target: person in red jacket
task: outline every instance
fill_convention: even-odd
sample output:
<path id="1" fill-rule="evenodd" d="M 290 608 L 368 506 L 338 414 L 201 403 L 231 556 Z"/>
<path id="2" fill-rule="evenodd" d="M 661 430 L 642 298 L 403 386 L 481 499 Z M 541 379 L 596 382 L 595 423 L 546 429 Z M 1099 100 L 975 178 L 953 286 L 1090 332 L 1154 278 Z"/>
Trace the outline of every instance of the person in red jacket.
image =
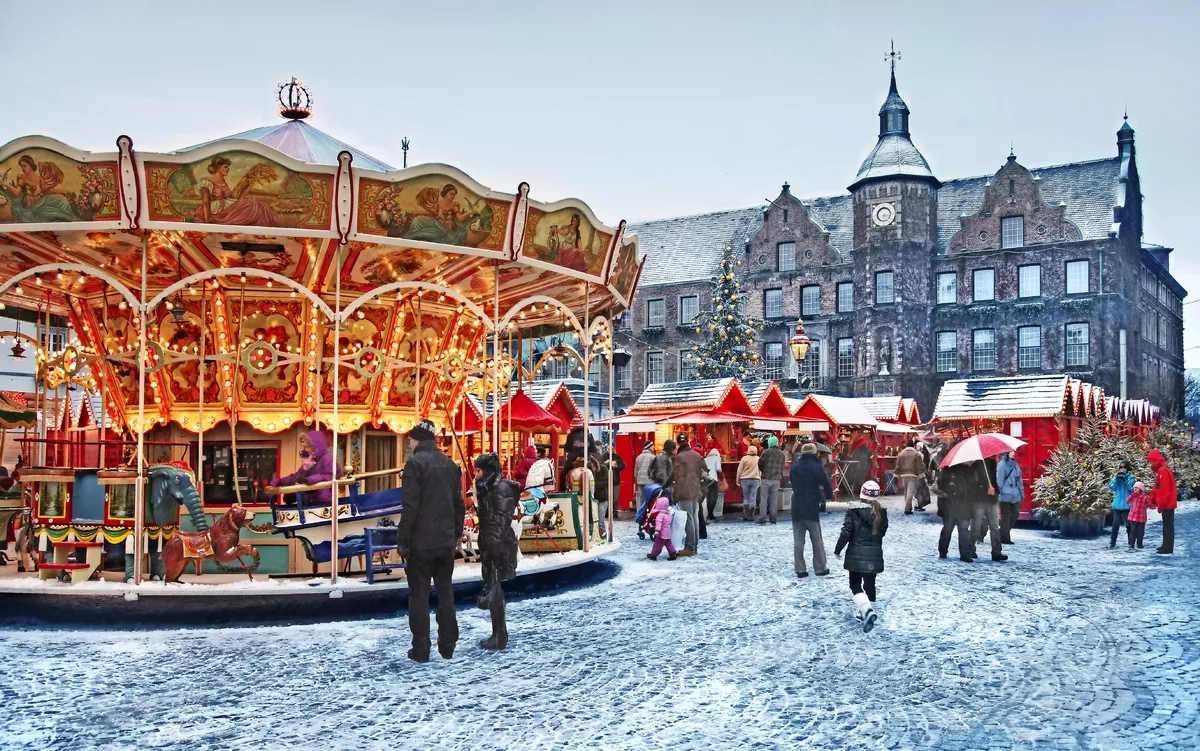
<path id="1" fill-rule="evenodd" d="M 1158 510 L 1162 518 L 1162 542 L 1156 553 L 1162 555 L 1173 555 L 1174 529 L 1174 516 L 1178 501 L 1178 493 L 1175 476 L 1167 464 L 1165 457 L 1157 450 L 1152 450 L 1146 457 L 1155 473 L 1155 484 L 1151 494 L 1151 506 Z"/>

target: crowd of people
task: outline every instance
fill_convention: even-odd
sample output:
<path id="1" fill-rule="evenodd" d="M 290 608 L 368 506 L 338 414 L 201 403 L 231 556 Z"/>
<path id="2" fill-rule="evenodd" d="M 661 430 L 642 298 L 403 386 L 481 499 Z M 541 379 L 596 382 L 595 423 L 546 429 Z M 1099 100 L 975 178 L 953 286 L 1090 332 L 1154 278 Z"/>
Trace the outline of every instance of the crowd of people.
<path id="1" fill-rule="evenodd" d="M 493 634 L 480 644 L 487 649 L 504 649 L 508 643 L 502 582 L 515 576 L 518 545 L 511 521 L 520 493 L 557 489 L 594 495 L 604 521 L 608 504 L 619 499 L 625 461 L 579 429 L 568 436 L 565 458 L 559 467 L 532 445 L 506 479 L 499 457 L 489 454 L 476 458 L 474 491 L 484 584 L 476 603 L 492 615 Z M 941 466 L 950 446 L 934 433 L 910 442 L 896 456 L 895 475 L 903 489 L 905 515 L 921 512 L 935 500 L 942 522 L 938 557 L 947 559 L 951 538 L 957 532 L 960 561 L 976 561 L 978 544 L 989 538 L 992 561 L 1003 562 L 1025 493 L 1023 470 L 1010 454 Z M 405 508 L 399 526 L 399 543 L 409 578 L 409 618 L 414 639 L 409 658 L 427 662 L 430 650 L 429 598 L 432 584 L 440 594 L 451 591 L 455 551 L 462 534 L 464 510 L 460 467 L 437 448 L 430 422 L 422 421 L 408 435 L 411 454 L 404 467 Z M 704 443 L 681 433 L 656 452 L 648 440 L 633 463 L 638 537 L 653 540 L 647 558 L 656 562 L 665 549 L 669 560 L 696 556 L 709 524 L 724 518 L 723 498 L 728 488 L 722 465 L 723 448 L 710 434 Z M 807 437 L 782 444 L 772 435 L 763 442 L 746 437 L 737 448 L 736 481 L 742 493 L 742 520 L 776 524 L 782 487 L 792 490 L 793 564 L 798 579 L 809 577 L 807 554 L 811 545 L 812 575 L 830 575 L 820 516 L 835 497 L 829 449 Z M 856 620 L 867 633 L 876 623 L 877 576 L 884 571 L 883 540 L 890 526 L 878 483 L 868 479 L 847 506 L 834 550 L 848 576 Z M 1174 475 L 1162 453 L 1153 450 L 1146 456 L 1154 474 L 1151 492 L 1127 460 L 1108 484 L 1112 494 L 1112 529 L 1108 545 L 1114 549 L 1123 526 L 1130 550 L 1142 549 L 1148 508 L 1162 514 L 1162 542 L 1156 553 L 1173 554 L 1174 513 L 1179 498 Z M 438 653 L 451 658 L 459 635 L 452 597 L 438 598 Z"/>

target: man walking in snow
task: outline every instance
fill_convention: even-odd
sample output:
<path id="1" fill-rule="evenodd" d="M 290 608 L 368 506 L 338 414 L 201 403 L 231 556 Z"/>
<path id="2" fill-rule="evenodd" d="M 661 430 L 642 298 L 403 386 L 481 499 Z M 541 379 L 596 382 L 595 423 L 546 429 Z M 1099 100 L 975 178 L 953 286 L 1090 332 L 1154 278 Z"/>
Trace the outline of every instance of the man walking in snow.
<path id="1" fill-rule="evenodd" d="M 786 460 L 784 453 L 779 447 L 779 439 L 772 435 L 768 440 L 768 447 L 763 452 L 759 459 L 759 467 L 761 475 L 760 486 L 760 493 L 761 501 L 760 505 L 758 523 L 765 524 L 769 520 L 771 524 L 775 524 L 779 501 L 779 493 Z"/>
<path id="2" fill-rule="evenodd" d="M 681 556 L 694 556 L 697 552 L 701 529 L 700 524 L 700 503 L 702 496 L 703 480 L 707 473 L 707 467 L 702 457 L 695 451 L 691 449 L 686 436 L 680 435 L 677 440 L 678 451 L 674 461 L 674 482 L 673 491 L 678 507 L 687 514 L 685 549 L 677 553 Z"/>

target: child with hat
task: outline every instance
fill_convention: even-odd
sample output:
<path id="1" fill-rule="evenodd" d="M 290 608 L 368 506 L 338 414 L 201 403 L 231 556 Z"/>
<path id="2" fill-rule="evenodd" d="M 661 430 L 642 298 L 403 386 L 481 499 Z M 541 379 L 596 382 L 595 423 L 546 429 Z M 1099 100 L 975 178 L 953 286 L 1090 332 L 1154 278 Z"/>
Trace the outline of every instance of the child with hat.
<path id="1" fill-rule="evenodd" d="M 873 630 L 877 617 L 874 608 L 876 597 L 876 575 L 884 571 L 882 540 L 886 533 L 888 525 L 887 511 L 879 504 L 880 488 L 876 481 L 868 481 L 862 484 L 859 498 L 864 503 L 853 503 L 846 513 L 841 531 L 835 550 L 835 556 L 840 557 L 843 549 L 848 547 L 844 567 L 849 573 L 849 583 L 856 609 L 855 618 L 861 622 L 864 633 Z"/>

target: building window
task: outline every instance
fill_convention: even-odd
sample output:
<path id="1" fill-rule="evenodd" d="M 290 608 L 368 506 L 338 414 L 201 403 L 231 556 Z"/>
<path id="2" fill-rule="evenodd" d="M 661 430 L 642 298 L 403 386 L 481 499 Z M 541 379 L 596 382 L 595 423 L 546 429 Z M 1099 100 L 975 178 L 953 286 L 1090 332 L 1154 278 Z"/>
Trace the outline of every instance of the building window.
<path id="1" fill-rule="evenodd" d="M 937 286 L 937 304 L 953 304 L 957 302 L 957 276 L 955 272 L 946 272 L 937 274 L 936 280 Z"/>
<path id="2" fill-rule="evenodd" d="M 570 377 L 570 361 L 564 356 L 552 359 L 548 362 L 549 368 L 549 377 L 554 380 L 562 380 Z"/>
<path id="3" fill-rule="evenodd" d="M 688 325 L 694 323 L 699 314 L 699 298 L 694 294 L 689 296 L 681 296 L 679 299 L 679 325 Z"/>
<path id="4" fill-rule="evenodd" d="M 1168 325 L 1166 317 L 1161 314 L 1157 316 L 1158 322 L 1157 342 L 1159 347 L 1163 349 L 1169 349 L 1170 339 L 1168 335 Z"/>
<path id="5" fill-rule="evenodd" d="M 1023 246 L 1024 231 L 1023 224 L 1023 217 L 1018 216 L 1016 217 L 1006 217 L 1001 219 L 1001 248 L 1017 248 Z"/>
<path id="6" fill-rule="evenodd" d="M 748 294 L 743 294 L 739 287 L 738 294 L 738 299 L 737 303 L 740 314 L 747 316 L 749 315 L 749 302 L 750 298 Z"/>
<path id="7" fill-rule="evenodd" d="M 588 381 L 592 389 L 600 390 L 601 384 L 601 367 L 597 366 L 589 369 L 588 376 Z"/>
<path id="8" fill-rule="evenodd" d="M 815 339 L 810 342 L 810 346 L 805 358 L 799 365 L 798 369 L 798 373 L 801 379 L 805 378 L 809 379 L 808 385 L 800 384 L 804 388 L 816 388 L 820 374 L 820 351 L 821 353 L 820 341 Z"/>
<path id="9" fill-rule="evenodd" d="M 838 340 L 838 349 L 837 370 L 839 378 L 848 378 L 853 377 L 855 373 L 854 350 L 853 338 L 842 338 Z"/>
<path id="10" fill-rule="evenodd" d="M 785 271 L 794 271 L 796 268 L 796 248 L 794 242 L 785 242 L 777 244 L 777 270 L 782 272 Z"/>
<path id="11" fill-rule="evenodd" d="M 1065 361 L 1066 367 L 1085 367 L 1089 365 L 1090 359 L 1089 325 L 1085 323 L 1066 324 L 1066 338 Z"/>
<path id="12" fill-rule="evenodd" d="M 631 316 L 628 310 L 626 310 L 614 316 L 614 328 L 618 330 L 630 330 L 631 327 L 630 322 Z"/>
<path id="13" fill-rule="evenodd" d="M 973 332 L 972 352 L 973 360 L 973 370 L 978 371 L 993 371 L 996 367 L 996 342 L 994 329 L 980 329 Z"/>
<path id="14" fill-rule="evenodd" d="M 1041 332 L 1041 326 L 1026 326 L 1018 328 L 1018 367 L 1022 369 L 1040 369 L 1042 365 Z"/>
<path id="15" fill-rule="evenodd" d="M 1066 263 L 1066 294 L 1084 294 L 1090 292 L 1089 267 L 1089 261 L 1084 260 L 1080 261 L 1071 261 Z"/>
<path id="16" fill-rule="evenodd" d="M 974 302 L 991 301 L 995 300 L 995 276 L 994 269 L 978 269 L 974 270 L 972 280 L 973 298 Z"/>
<path id="17" fill-rule="evenodd" d="M 680 355 L 679 370 L 680 380 L 691 380 L 696 378 L 698 362 L 692 350 L 681 350 Z"/>
<path id="18" fill-rule="evenodd" d="M 647 322 L 646 326 L 649 328 L 659 328 L 664 326 L 665 318 L 665 301 L 662 299 L 653 299 L 647 301 Z"/>
<path id="19" fill-rule="evenodd" d="M 953 331 L 937 332 L 935 342 L 936 346 L 935 365 L 936 372 L 943 373 L 952 373 L 957 371 L 958 367 L 957 344 L 957 333 Z"/>
<path id="20" fill-rule="evenodd" d="M 1018 268 L 1018 298 L 1041 297 L 1041 269 L 1040 265 L 1034 264 L 1032 265 L 1023 265 Z"/>
<path id="21" fill-rule="evenodd" d="M 664 353 L 660 351 L 656 352 L 648 352 L 646 356 L 646 382 L 648 386 L 664 382 L 665 378 L 664 371 Z"/>
<path id="22" fill-rule="evenodd" d="M 837 286 L 837 313 L 848 313 L 854 311 L 854 293 L 853 282 L 840 282 Z"/>
<path id="23" fill-rule="evenodd" d="M 615 371 L 616 387 L 617 391 L 632 391 L 631 370 L 629 363 L 622 365 L 615 365 Z"/>
<path id="24" fill-rule="evenodd" d="M 820 296 L 820 289 L 819 285 L 809 285 L 801 288 L 801 316 L 815 316 L 820 314 L 821 303 Z"/>
<path id="25" fill-rule="evenodd" d="M 875 292 L 876 304 L 889 304 L 894 302 L 893 271 L 880 271 L 875 274 Z"/>
<path id="26" fill-rule="evenodd" d="M 783 317 L 783 293 L 782 289 L 769 289 L 764 291 L 764 317 L 768 319 Z"/>
<path id="27" fill-rule="evenodd" d="M 783 379 L 783 344 L 780 342 L 769 342 L 764 345 L 764 380 L 778 381 Z"/>

